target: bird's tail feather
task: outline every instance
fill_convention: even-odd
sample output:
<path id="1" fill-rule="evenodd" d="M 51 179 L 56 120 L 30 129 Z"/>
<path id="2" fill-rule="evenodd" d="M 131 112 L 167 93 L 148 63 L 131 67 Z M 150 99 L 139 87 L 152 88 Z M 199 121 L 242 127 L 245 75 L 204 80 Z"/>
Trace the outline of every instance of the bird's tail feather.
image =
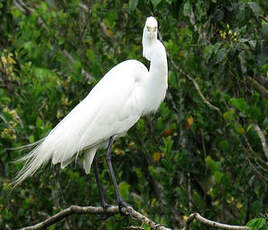
<path id="1" fill-rule="evenodd" d="M 31 152 L 22 157 L 20 157 L 20 158 L 13 161 L 11 162 L 13 163 L 17 163 L 24 162 L 31 158 L 32 158 L 32 156 L 34 152 L 33 149 Z M 42 139 L 38 141 L 30 144 L 28 145 L 26 145 L 19 147 L 14 148 L 14 150 L 24 150 L 31 147 L 35 147 L 43 141 L 43 139 Z"/>
<path id="2" fill-rule="evenodd" d="M 44 149 L 42 143 L 44 142 L 42 142 L 37 146 L 29 153 L 25 156 L 24 156 L 16 161 L 19 162 L 25 161 L 25 163 L 23 167 L 18 173 L 15 178 L 11 183 L 11 187 L 15 187 L 28 177 L 32 175 L 42 166 L 48 162 L 51 157 L 51 154 L 46 154 L 46 152 L 44 152 Z"/>
<path id="3" fill-rule="evenodd" d="M 93 149 L 89 149 L 86 153 L 85 151 L 85 155 L 83 161 L 83 167 L 86 173 L 87 174 L 91 173 L 90 172 L 91 167 L 94 157 L 96 153 L 97 148 L 91 148 Z"/>
<path id="4" fill-rule="evenodd" d="M 5 148 L 8 150 L 23 150 L 34 147 L 35 146 L 36 146 L 44 140 L 46 138 L 43 138 L 35 142 L 25 145 L 17 147 L 11 148 Z"/>

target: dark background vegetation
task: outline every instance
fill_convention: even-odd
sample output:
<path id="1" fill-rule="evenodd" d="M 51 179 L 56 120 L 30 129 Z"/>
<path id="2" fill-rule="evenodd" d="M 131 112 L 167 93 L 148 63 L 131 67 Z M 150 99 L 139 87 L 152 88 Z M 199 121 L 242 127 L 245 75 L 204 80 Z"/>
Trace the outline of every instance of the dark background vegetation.
<path id="1" fill-rule="evenodd" d="M 128 132 L 127 136 L 118 140 L 113 147 L 113 162 L 123 198 L 136 209 L 161 224 L 178 229 L 189 214 L 196 211 L 207 218 L 224 223 L 244 225 L 249 221 L 258 229 L 264 229 L 268 206 L 267 149 L 261 142 L 260 133 L 266 138 L 268 127 L 268 30 L 267 1 L 227 0 L 131 0 L 127 1 L 53 0 L 40 1 L 34 0 L 22 1 L 0 0 L 0 174 L 0 229 L 14 229 L 39 222 L 72 204 L 83 205 L 100 205 L 94 174 L 86 175 L 77 162 L 63 170 L 49 165 L 11 191 L 8 184 L 22 166 L 11 162 L 28 152 L 9 149 L 37 141 L 46 135 L 78 102 L 82 100 L 107 71 L 119 62 L 134 58 L 149 66 L 149 62 L 142 57 L 142 31 L 147 16 L 154 15 L 159 23 L 160 37 L 168 51 L 169 74 L 169 87 L 166 98 L 157 113 L 143 118 Z M 48 229 L 121 229 L 137 222 L 118 215 L 103 222 L 100 216 L 84 216 L 74 215 Z M 115 205 L 115 194 L 101 150 L 98 154 L 102 181 L 105 186 L 107 201 Z M 195 229 L 207 229 L 205 225 L 195 222 L 191 225 Z"/>

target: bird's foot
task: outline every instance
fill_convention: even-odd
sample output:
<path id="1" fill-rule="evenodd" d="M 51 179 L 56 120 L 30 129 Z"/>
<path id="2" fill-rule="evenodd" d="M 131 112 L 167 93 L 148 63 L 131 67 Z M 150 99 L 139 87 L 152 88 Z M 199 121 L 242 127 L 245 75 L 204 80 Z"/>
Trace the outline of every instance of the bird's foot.
<path id="1" fill-rule="evenodd" d="M 111 205 L 110 205 L 105 202 L 103 202 L 102 205 L 102 207 L 104 211 L 104 215 L 102 219 L 102 220 L 106 220 L 113 216 L 115 215 L 112 213 L 108 213 L 107 210 L 110 206 L 111 208 Z"/>
<path id="2" fill-rule="evenodd" d="M 132 212 L 131 211 L 132 207 L 127 203 L 121 199 L 118 201 L 119 211 L 119 213 L 123 216 L 127 215 L 132 216 Z M 124 213 L 122 210 L 122 208 L 125 208 L 126 210 Z"/>

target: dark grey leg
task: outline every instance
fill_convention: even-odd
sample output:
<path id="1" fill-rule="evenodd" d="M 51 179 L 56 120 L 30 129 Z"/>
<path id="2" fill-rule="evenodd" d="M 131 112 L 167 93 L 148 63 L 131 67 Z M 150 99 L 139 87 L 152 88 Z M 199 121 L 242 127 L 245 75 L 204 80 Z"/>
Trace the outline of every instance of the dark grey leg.
<path id="1" fill-rule="evenodd" d="M 129 205 L 125 202 L 123 200 L 121 196 L 119 191 L 118 184 L 117 184 L 113 169 L 111 161 L 111 154 L 112 146 L 114 139 L 113 135 L 109 140 L 109 143 L 108 148 L 106 154 L 106 158 L 109 170 L 114 186 L 116 193 L 117 200 L 121 214 L 122 214 L 121 209 L 123 207 L 124 207 L 128 210 Z"/>
<path id="2" fill-rule="evenodd" d="M 96 179 L 96 181 L 99 192 L 101 200 L 101 204 L 104 209 L 107 209 L 110 205 L 107 204 L 105 200 L 104 192 L 103 187 L 99 179 L 97 164 L 97 156 L 96 154 L 93 162 L 93 166 Z"/>

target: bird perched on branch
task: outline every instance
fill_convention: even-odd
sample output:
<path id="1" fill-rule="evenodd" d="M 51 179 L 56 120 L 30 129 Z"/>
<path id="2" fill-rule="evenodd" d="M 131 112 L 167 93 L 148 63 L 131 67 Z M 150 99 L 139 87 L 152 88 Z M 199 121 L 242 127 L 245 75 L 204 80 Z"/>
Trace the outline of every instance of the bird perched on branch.
<path id="1" fill-rule="evenodd" d="M 77 157 L 81 157 L 84 170 L 88 175 L 93 161 L 94 170 L 101 197 L 101 201 L 103 208 L 107 207 L 104 197 L 102 186 L 98 178 L 98 173 L 96 161 L 94 158 L 97 150 L 108 146 L 106 154 L 106 158 L 110 174 L 114 185 L 119 206 L 128 206 L 121 198 L 111 162 L 111 152 L 113 141 L 117 138 L 124 135 L 139 119 L 142 116 L 156 111 L 163 100 L 165 96 L 168 85 L 168 70 L 166 53 L 164 45 L 157 38 L 158 23 L 154 17 L 148 17 L 145 24 L 142 41 L 143 49 L 143 56 L 150 61 L 150 67 L 149 72 L 143 63 L 136 60 L 128 60 L 121 63 L 112 68 L 98 83 L 91 91 L 86 98 L 81 101 L 67 116 L 54 127 L 46 137 L 38 142 L 37 146 L 29 153 L 20 159 L 20 161 L 25 161 L 25 165 L 17 175 L 13 183 L 16 185 L 35 173 L 41 166 L 52 160 L 53 164 L 61 163 L 61 168 L 65 167 L 69 164 Z"/>

